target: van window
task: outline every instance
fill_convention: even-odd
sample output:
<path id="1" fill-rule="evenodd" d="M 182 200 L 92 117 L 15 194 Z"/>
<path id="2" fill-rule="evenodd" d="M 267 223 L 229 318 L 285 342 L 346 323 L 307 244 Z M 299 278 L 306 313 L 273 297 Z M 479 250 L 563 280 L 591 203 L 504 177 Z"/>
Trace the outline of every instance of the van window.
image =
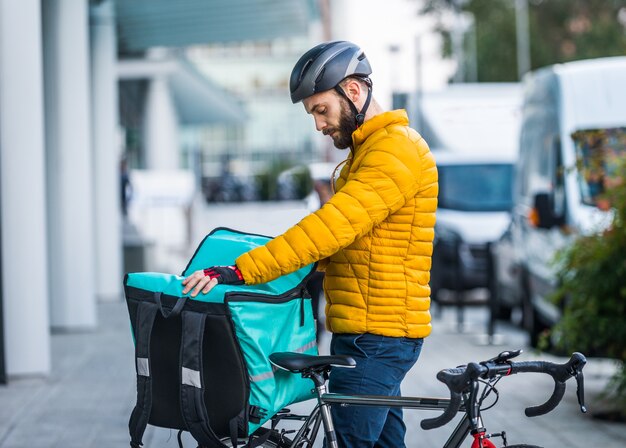
<path id="1" fill-rule="evenodd" d="M 556 173 L 558 169 L 556 157 L 558 157 L 558 122 L 556 113 L 549 102 L 545 104 L 527 106 L 527 116 L 524 121 L 522 128 L 520 152 L 519 193 L 530 201 L 537 192 L 551 192 L 555 189 Z"/>
<path id="2" fill-rule="evenodd" d="M 599 200 L 606 189 L 617 181 L 617 168 L 620 157 L 626 156 L 626 127 L 617 128 L 584 130 L 575 132 L 571 135 L 576 149 L 579 184 L 584 204 L 597 206 Z"/>
<path id="3" fill-rule="evenodd" d="M 458 165 L 438 165 L 439 179 L 439 207 L 449 209 L 465 211 L 508 211 L 512 208 L 513 164 L 460 164 Z"/>

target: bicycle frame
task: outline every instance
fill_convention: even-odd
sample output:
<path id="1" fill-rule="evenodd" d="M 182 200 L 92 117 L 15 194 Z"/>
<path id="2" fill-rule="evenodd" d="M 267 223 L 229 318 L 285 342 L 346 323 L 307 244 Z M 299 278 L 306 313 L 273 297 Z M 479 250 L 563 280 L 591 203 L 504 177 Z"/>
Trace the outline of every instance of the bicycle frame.
<path id="1" fill-rule="evenodd" d="M 374 406 L 383 407 L 400 407 L 404 409 L 441 410 L 446 409 L 450 402 L 450 398 L 420 397 L 388 397 L 365 395 L 344 395 L 340 394 L 326 393 L 320 397 L 322 403 L 345 405 Z M 465 414 L 446 442 L 443 448 L 460 448 L 462 443 L 470 433 L 470 420 L 463 404 L 458 412 Z"/>
<path id="2" fill-rule="evenodd" d="M 509 361 L 520 354 L 521 350 L 501 352 L 497 357 L 479 363 L 471 362 L 463 366 L 439 371 L 437 378 L 449 388 L 450 398 L 355 395 L 328 393 L 326 383 L 331 366 L 352 367 L 356 364 L 352 358 L 337 356 L 313 356 L 287 352 L 269 355 L 273 363 L 282 368 L 311 379 L 315 385 L 317 404 L 308 416 L 285 414 L 273 418 L 272 430 L 280 419 L 305 421 L 293 440 L 283 439 L 279 446 L 293 448 L 311 448 L 323 423 L 327 447 L 339 448 L 330 411 L 330 405 L 351 406 L 399 407 L 408 409 L 445 410 L 442 414 L 434 418 L 423 419 L 420 426 L 424 429 L 438 428 L 450 422 L 458 412 L 464 414 L 442 448 L 459 448 L 470 433 L 474 439 L 472 447 L 497 448 L 489 439 L 500 436 L 507 447 L 505 431 L 488 434 L 482 422 L 481 409 L 483 401 L 493 389 L 497 393 L 494 386 L 503 377 L 519 373 L 531 372 L 549 374 L 554 381 L 554 388 L 550 397 L 545 403 L 525 408 L 525 414 L 530 417 L 546 414 L 559 404 L 565 392 L 565 382 L 571 378 L 576 378 L 578 402 L 582 413 L 587 412 L 584 402 L 584 380 L 582 370 L 587 360 L 581 353 L 575 352 L 567 362 L 560 364 L 544 361 L 527 361 L 515 362 Z M 497 401 L 497 395 L 494 403 L 484 409 L 490 409 Z M 284 430 L 278 434 L 282 439 Z"/>
<path id="3" fill-rule="evenodd" d="M 320 424 L 324 424 L 324 430 L 329 448 L 337 448 L 333 437 L 328 435 L 334 433 L 334 428 L 330 414 L 329 405 L 353 406 L 400 407 L 406 409 L 431 410 L 445 410 L 450 402 L 450 398 L 420 397 L 408 397 L 398 396 L 394 397 L 369 395 L 351 395 L 328 393 L 323 389 L 318 394 L 318 403 L 313 410 L 305 419 L 304 423 L 295 436 L 289 448 L 304 447 L 311 447 L 318 433 Z M 442 448 L 459 448 L 470 433 L 471 426 L 469 416 L 465 409 L 465 404 L 457 411 L 464 414 L 462 418 Z M 301 420 L 302 416 L 289 416 L 281 417 L 287 420 Z M 306 439 L 308 428 L 311 428 L 312 439 Z M 303 442 L 309 445 L 299 445 Z"/>

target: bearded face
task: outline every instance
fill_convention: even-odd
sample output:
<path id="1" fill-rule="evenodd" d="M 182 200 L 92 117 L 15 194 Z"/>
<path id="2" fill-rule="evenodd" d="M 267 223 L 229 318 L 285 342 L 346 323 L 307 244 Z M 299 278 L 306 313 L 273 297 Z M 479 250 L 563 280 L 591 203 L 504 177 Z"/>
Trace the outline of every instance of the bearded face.
<path id="1" fill-rule="evenodd" d="M 347 100 L 343 96 L 338 95 L 340 103 L 340 111 L 339 122 L 337 128 L 337 133 L 333 136 L 334 146 L 339 149 L 346 149 L 352 145 L 352 134 L 356 128 L 354 116 L 350 108 Z"/>
<path id="2" fill-rule="evenodd" d="M 316 129 L 326 135 L 332 137 L 335 148 L 342 149 L 350 147 L 352 143 L 352 134 L 356 128 L 356 121 L 347 99 L 333 90 L 321 92 L 303 100 L 305 110 L 314 117 Z"/>

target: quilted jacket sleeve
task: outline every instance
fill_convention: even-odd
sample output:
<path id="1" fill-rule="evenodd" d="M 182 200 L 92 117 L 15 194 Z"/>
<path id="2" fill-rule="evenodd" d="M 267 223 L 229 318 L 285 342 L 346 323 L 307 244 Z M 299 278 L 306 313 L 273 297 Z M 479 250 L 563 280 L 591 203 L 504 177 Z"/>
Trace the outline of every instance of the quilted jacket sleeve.
<path id="1" fill-rule="evenodd" d="M 348 246 L 361 236 L 367 234 L 370 230 L 404 205 L 408 199 L 414 197 L 419 188 L 421 169 L 418 151 L 409 139 L 389 136 L 370 148 L 358 162 L 358 166 L 338 192 L 320 209 L 304 218 L 298 223 L 263 246 L 241 255 L 236 262 L 247 284 L 264 283 L 314 262 L 325 258 Z"/>

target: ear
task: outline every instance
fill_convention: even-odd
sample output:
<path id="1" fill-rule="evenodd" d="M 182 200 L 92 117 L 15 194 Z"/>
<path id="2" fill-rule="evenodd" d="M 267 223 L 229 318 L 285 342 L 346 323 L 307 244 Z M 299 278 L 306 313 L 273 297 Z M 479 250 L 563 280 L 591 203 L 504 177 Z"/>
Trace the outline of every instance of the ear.
<path id="1" fill-rule="evenodd" d="M 346 83 L 344 87 L 345 94 L 349 97 L 352 102 L 356 103 L 360 97 L 362 91 L 362 87 L 360 83 L 353 79 L 349 79 Z"/>

